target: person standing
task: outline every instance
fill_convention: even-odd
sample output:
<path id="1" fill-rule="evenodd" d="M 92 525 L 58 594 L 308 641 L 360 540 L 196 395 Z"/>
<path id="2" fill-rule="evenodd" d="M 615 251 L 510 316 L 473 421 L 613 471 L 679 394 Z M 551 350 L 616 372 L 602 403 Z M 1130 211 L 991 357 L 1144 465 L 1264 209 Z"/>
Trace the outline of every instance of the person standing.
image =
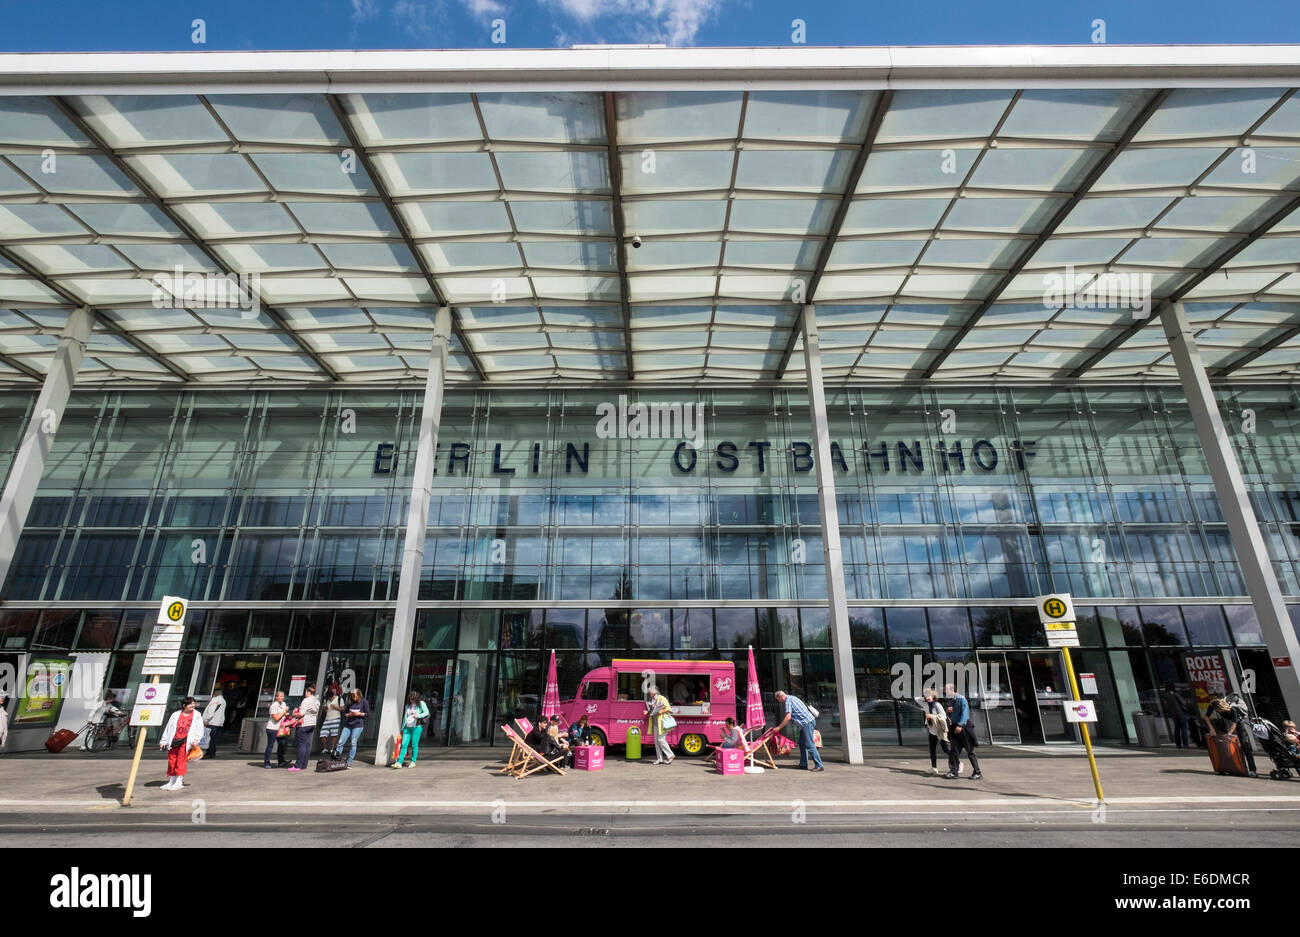
<path id="1" fill-rule="evenodd" d="M 305 769 L 310 756 L 311 747 L 320 708 L 320 700 L 316 697 L 314 684 L 305 688 L 304 696 L 296 710 L 302 721 L 296 731 L 297 747 L 296 763 L 288 768 L 289 771 L 301 771 Z"/>
<path id="2" fill-rule="evenodd" d="M 357 745 L 364 730 L 365 721 L 370 711 L 368 703 L 359 689 L 353 689 L 350 694 L 351 698 L 344 718 L 345 724 L 340 736 L 336 751 L 337 755 L 342 756 L 345 747 L 350 743 L 350 748 L 347 757 L 347 766 L 350 768 L 355 760 Z"/>
<path id="3" fill-rule="evenodd" d="M 214 688 L 212 697 L 203 711 L 203 720 L 208 730 L 208 747 L 204 757 L 213 758 L 217 757 L 218 742 L 223 731 L 227 706 L 222 689 L 219 685 Z"/>
<path id="4" fill-rule="evenodd" d="M 949 736 L 949 771 L 944 777 L 950 779 L 960 778 L 961 768 L 960 757 L 963 747 L 967 752 L 973 771 L 971 780 L 982 780 L 982 775 L 974 749 L 977 743 L 970 706 L 965 696 L 957 692 L 953 684 L 949 683 L 945 687 L 945 692 L 950 701 L 947 711 L 951 728 Z"/>
<path id="5" fill-rule="evenodd" d="M 1172 684 L 1166 684 L 1160 694 L 1160 700 L 1170 727 L 1173 740 L 1177 749 L 1184 749 L 1189 748 L 1189 718 L 1184 700 L 1176 691 Z"/>
<path id="6" fill-rule="evenodd" d="M 429 716 L 428 706 L 422 701 L 419 691 L 411 691 L 408 695 L 408 700 L 404 712 L 402 735 L 399 751 L 392 768 L 401 768 L 409 745 L 411 753 L 410 767 L 415 767 L 417 762 L 419 741 L 422 731 L 423 723 Z"/>
<path id="7" fill-rule="evenodd" d="M 785 715 L 781 723 L 776 727 L 778 731 L 793 719 L 799 730 L 800 762 L 799 767 L 807 770 L 824 771 L 824 766 L 815 745 L 815 718 L 804 702 L 799 697 L 787 694 L 783 691 L 778 691 L 775 695 L 776 701 L 784 707 Z M 812 765 L 808 764 L 811 757 Z"/>
<path id="8" fill-rule="evenodd" d="M 2 750 L 7 740 L 8 732 L 8 714 L 7 710 L 8 704 L 8 697 L 0 693 L 0 748 Z"/>
<path id="9" fill-rule="evenodd" d="M 928 688 L 924 693 L 924 712 L 929 742 L 929 754 L 932 767 L 931 774 L 939 775 L 937 763 L 937 749 L 941 747 L 945 754 L 949 753 L 950 739 L 948 717 L 943 704 L 939 701 L 937 691 Z"/>
<path id="10" fill-rule="evenodd" d="M 671 708 L 667 700 L 659 694 L 656 687 L 651 686 L 648 691 L 648 697 L 647 707 L 644 715 L 649 719 L 650 727 L 655 739 L 656 757 L 655 765 L 664 764 L 671 764 L 675 757 L 667 740 L 666 734 L 667 728 L 664 724 L 665 717 L 671 718 L 670 712 Z"/>
<path id="11" fill-rule="evenodd" d="M 279 736 L 280 723 L 289 710 L 285 697 L 284 691 L 278 691 L 275 695 L 274 701 L 270 704 L 267 721 L 265 727 L 267 743 L 264 755 L 264 768 L 271 768 L 270 760 L 272 749 L 275 748 L 277 757 L 277 767 L 284 768 L 287 763 L 285 757 L 285 738 Z"/>
<path id="12" fill-rule="evenodd" d="M 342 721 L 342 712 L 345 706 L 342 696 L 335 687 L 331 687 L 326 698 L 323 708 L 324 716 L 321 726 L 321 750 L 325 753 L 333 753 L 337 747 Z"/>
<path id="13" fill-rule="evenodd" d="M 202 719 L 195 711 L 195 698 L 187 696 L 182 701 L 180 709 L 172 713 L 160 739 L 160 749 L 168 751 L 166 780 L 162 790 L 177 790 L 183 787 L 183 778 L 186 774 L 190 751 L 198 747 L 203 737 L 204 727 Z"/>

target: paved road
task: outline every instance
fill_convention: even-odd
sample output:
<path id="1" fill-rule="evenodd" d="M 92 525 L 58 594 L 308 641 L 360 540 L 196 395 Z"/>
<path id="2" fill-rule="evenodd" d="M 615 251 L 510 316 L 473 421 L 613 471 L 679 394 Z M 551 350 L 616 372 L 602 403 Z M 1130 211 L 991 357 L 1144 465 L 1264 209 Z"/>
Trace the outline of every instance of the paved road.
<path id="1" fill-rule="evenodd" d="M 392 771 L 358 763 L 355 770 L 333 775 L 270 773 L 247 755 L 197 763 L 183 793 L 162 792 L 159 755 L 145 764 L 132 807 L 119 807 L 128 763 L 120 759 L 39 754 L 0 759 L 0 846 L 233 845 L 402 847 L 427 846 L 573 845 L 610 847 L 659 845 L 780 846 L 1144 846 L 1189 848 L 1294 845 L 1300 826 L 1300 784 L 1215 776 L 1202 753 L 1103 751 L 1100 760 L 1108 804 L 1099 815 L 1086 760 L 1077 752 L 1012 751 L 991 747 L 983 756 L 986 780 L 945 781 L 928 773 L 928 759 L 916 750 L 873 751 L 863 766 L 830 765 L 823 775 L 785 769 L 724 779 L 702 762 L 683 761 L 670 768 L 613 760 L 601 772 L 532 777 L 519 782 L 499 774 L 504 751 L 437 753 L 414 770 Z"/>
<path id="2" fill-rule="evenodd" d="M 211 848 L 224 846 L 337 847 L 369 848 L 543 846 L 630 847 L 699 845 L 729 847 L 867 847 L 959 845 L 977 847 L 1023 846 L 1212 848 L 1293 846 L 1298 815 L 1295 809 L 1248 808 L 1228 809 L 1109 810 L 1105 823 L 1094 823 L 1086 812 L 1079 816 L 990 812 L 966 814 L 814 814 L 797 823 L 790 817 L 719 815 L 608 815 L 520 816 L 495 825 L 489 819 L 448 815 L 323 817 L 252 814 L 197 824 L 185 816 L 128 815 L 124 811 L 89 819 L 83 815 L 53 816 L 45 812 L 0 816 L 0 847 L 112 847 L 120 845 Z"/>

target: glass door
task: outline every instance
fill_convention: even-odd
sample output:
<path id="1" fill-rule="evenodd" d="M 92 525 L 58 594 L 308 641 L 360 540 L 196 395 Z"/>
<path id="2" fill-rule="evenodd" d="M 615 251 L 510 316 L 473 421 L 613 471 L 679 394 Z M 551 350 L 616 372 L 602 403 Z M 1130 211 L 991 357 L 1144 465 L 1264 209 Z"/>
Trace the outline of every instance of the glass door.
<path id="1" fill-rule="evenodd" d="M 272 697 L 280 666 L 280 654 L 200 654 L 192 676 L 189 694 L 195 697 L 197 709 L 201 712 L 211 698 L 216 687 L 221 686 L 227 704 L 225 723 L 227 732 L 238 732 L 243 719 L 265 715 Z"/>
<path id="2" fill-rule="evenodd" d="M 1035 706 L 1040 724 L 1042 738 L 1047 742 L 1072 742 L 1076 740 L 1075 729 L 1065 718 L 1065 702 L 1072 697 L 1065 676 L 1062 653 L 1058 650 L 1026 653 L 1029 671 L 1032 678 Z"/>
<path id="3" fill-rule="evenodd" d="M 980 650 L 977 654 L 980 685 L 981 709 L 987 722 L 989 736 L 992 742 L 1017 744 L 1021 742 L 1021 735 L 1012 693 L 1006 656 L 1003 652 L 991 652 Z"/>

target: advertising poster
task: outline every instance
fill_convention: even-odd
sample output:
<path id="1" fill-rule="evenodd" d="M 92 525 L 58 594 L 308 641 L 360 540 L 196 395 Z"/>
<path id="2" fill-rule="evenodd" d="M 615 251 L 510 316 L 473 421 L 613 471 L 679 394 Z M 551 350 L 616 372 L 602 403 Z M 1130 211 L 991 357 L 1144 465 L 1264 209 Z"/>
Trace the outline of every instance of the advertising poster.
<path id="1" fill-rule="evenodd" d="M 1226 663 L 1221 652 L 1195 652 L 1185 654 L 1184 659 L 1199 711 L 1203 715 L 1210 699 L 1224 696 L 1228 691 L 1229 684 Z"/>
<path id="2" fill-rule="evenodd" d="M 57 722 L 63 698 L 71 679 L 72 661 L 66 658 L 34 657 L 29 661 L 24 684 L 24 692 L 12 721 L 14 725 L 51 725 Z"/>

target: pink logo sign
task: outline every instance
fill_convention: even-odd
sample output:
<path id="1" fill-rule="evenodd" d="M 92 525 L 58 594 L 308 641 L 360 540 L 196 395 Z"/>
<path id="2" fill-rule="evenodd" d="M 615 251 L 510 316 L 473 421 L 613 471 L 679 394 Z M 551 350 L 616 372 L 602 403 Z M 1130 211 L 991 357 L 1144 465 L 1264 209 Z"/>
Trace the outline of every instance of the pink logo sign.
<path id="1" fill-rule="evenodd" d="M 589 714 L 595 714 L 598 710 L 598 705 L 593 703 L 589 703 L 586 707 L 586 712 Z"/>
<path id="2" fill-rule="evenodd" d="M 714 684 L 716 691 L 723 692 L 732 689 L 732 679 L 729 677 L 721 677 Z"/>
<path id="3" fill-rule="evenodd" d="M 157 690 L 152 687 L 147 687 L 144 693 L 144 697 L 146 701 L 152 701 L 157 695 Z"/>

